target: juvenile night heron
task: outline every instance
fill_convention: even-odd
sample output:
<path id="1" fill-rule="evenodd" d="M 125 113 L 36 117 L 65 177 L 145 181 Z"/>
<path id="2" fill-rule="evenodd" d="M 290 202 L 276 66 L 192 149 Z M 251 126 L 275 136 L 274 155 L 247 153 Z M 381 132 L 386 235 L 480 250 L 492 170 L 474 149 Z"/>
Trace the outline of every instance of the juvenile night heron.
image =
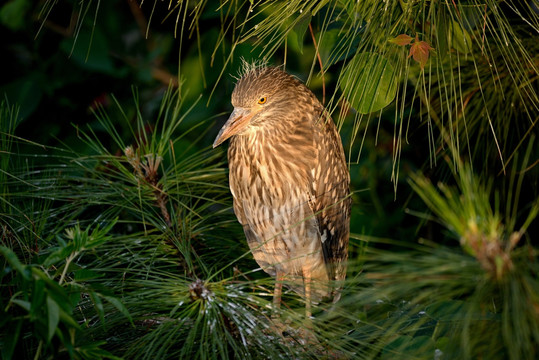
<path id="1" fill-rule="evenodd" d="M 350 206 L 349 189 L 349 175 L 339 134 L 330 116 L 312 92 L 302 83 L 292 76 L 277 68 L 246 64 L 232 94 L 233 112 L 216 137 L 213 147 L 218 146 L 227 139 L 231 139 L 228 151 L 229 169 L 229 179 L 235 213 L 244 230 L 250 248 L 260 267 L 276 278 L 273 303 L 276 307 L 280 306 L 283 280 L 298 293 L 305 295 L 307 317 L 311 317 L 311 302 L 318 302 L 324 298 L 336 301 L 341 297 L 339 291 L 346 274 L 346 263 L 348 252 Z"/>

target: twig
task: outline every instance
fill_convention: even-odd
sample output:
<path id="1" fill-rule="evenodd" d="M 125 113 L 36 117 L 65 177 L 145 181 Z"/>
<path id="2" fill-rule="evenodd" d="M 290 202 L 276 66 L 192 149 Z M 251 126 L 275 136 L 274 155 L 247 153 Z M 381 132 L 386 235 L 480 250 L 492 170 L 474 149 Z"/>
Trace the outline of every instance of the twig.
<path id="1" fill-rule="evenodd" d="M 154 193 L 156 198 L 156 202 L 160 209 L 163 217 L 168 227 L 172 226 L 170 215 L 166 206 L 167 200 L 167 196 L 161 189 L 161 188 L 156 185 L 154 185 Z"/>
<path id="2" fill-rule="evenodd" d="M 141 35 L 145 36 L 148 26 L 148 22 L 140 7 L 140 5 L 135 1 L 131 0 L 127 0 L 127 2 L 130 8 L 132 14 L 139 28 Z"/>
<path id="3" fill-rule="evenodd" d="M 452 0 L 453 5 L 456 11 L 458 17 L 461 18 L 459 10 L 456 3 L 455 4 L 455 0 Z"/>
<path id="4" fill-rule="evenodd" d="M 134 169 L 136 173 L 137 180 L 145 182 L 152 187 L 155 198 L 156 204 L 160 209 L 164 219 L 169 228 L 172 224 L 170 215 L 166 206 L 167 200 L 167 194 L 162 190 L 162 186 L 159 183 L 159 177 L 158 169 L 162 159 L 160 156 L 153 154 L 149 154 L 145 155 L 145 161 L 141 161 L 139 156 L 132 146 L 128 146 L 124 151 L 125 154 L 128 161 Z"/>

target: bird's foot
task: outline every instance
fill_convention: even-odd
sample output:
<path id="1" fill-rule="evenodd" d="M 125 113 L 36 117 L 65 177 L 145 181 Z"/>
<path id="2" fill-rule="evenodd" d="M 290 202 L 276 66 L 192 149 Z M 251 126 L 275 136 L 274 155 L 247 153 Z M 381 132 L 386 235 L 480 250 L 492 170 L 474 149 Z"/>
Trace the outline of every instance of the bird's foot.
<path id="1" fill-rule="evenodd" d="M 271 325 L 269 331 L 274 334 L 278 334 L 282 340 L 295 342 L 305 346 L 313 345 L 318 343 L 312 324 L 312 322 L 305 323 L 299 324 L 293 324 L 291 320 L 284 321 L 279 317 L 275 318 L 272 318 Z"/>
<path id="2" fill-rule="evenodd" d="M 315 346 L 319 345 L 319 342 L 313 329 L 309 327 L 302 327 L 295 330 L 295 334 L 294 338 L 300 343 L 305 346 Z"/>
<path id="3" fill-rule="evenodd" d="M 269 329 L 267 330 L 272 333 L 277 334 L 282 338 L 286 337 L 286 335 L 290 328 L 290 323 L 288 322 L 283 321 L 281 317 L 277 316 L 272 316 Z"/>

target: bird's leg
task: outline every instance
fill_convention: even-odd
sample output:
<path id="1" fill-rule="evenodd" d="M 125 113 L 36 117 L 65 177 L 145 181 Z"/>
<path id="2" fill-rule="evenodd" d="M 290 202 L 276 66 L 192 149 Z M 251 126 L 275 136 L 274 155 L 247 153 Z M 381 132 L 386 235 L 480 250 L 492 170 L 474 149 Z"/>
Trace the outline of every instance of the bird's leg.
<path id="1" fill-rule="evenodd" d="M 272 316 L 274 318 L 279 318 L 279 310 L 281 305 L 281 301 L 282 289 L 284 277 L 284 272 L 277 270 L 276 273 L 275 285 L 274 290 L 273 302 L 274 310 Z"/>
<path id="2" fill-rule="evenodd" d="M 304 282 L 305 298 L 305 316 L 308 322 L 312 315 L 311 308 L 311 286 L 312 278 L 310 269 L 303 268 L 303 278 Z"/>
<path id="3" fill-rule="evenodd" d="M 306 345 L 314 345 L 319 343 L 316 337 L 312 320 L 312 306 L 311 302 L 312 294 L 312 274 L 310 268 L 304 267 L 302 268 L 303 275 L 304 286 L 305 296 L 305 319 L 303 323 L 304 325 L 301 330 L 302 343 Z"/>

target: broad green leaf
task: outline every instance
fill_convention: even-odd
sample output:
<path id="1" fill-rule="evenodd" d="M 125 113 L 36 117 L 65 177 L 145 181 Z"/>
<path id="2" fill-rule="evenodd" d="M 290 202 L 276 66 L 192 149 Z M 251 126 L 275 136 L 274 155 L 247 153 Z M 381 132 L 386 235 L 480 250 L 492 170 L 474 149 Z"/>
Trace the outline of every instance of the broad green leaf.
<path id="1" fill-rule="evenodd" d="M 27 24 L 28 19 L 26 13 L 32 6 L 30 0 L 12 0 L 4 4 L 0 9 L 0 22 L 4 25 L 12 30 L 18 30 L 24 28 Z"/>
<path id="2" fill-rule="evenodd" d="M 302 15 L 295 25 L 292 30 L 292 32 L 295 36 L 300 53 L 303 53 L 303 40 L 307 29 L 309 24 L 311 21 L 311 16 L 310 12 L 309 12 Z"/>
<path id="3" fill-rule="evenodd" d="M 436 37 L 434 44 L 437 50 L 438 55 L 442 60 L 446 56 L 449 50 L 450 45 L 450 37 L 448 27 L 449 29 L 448 20 L 442 12 L 437 19 L 434 25 Z"/>
<path id="4" fill-rule="evenodd" d="M 471 5 L 467 5 L 459 4 L 460 12 L 462 16 L 464 28 L 468 30 L 472 30 L 475 28 L 481 27 L 485 25 L 485 12 L 484 14 L 485 9 L 483 6 Z"/>
<path id="5" fill-rule="evenodd" d="M 323 32 L 321 39 L 318 45 L 319 47 L 319 53 L 321 57 L 323 64 L 328 64 L 332 51 L 339 40 L 340 29 L 330 29 L 332 30 L 327 30 Z"/>
<path id="6" fill-rule="evenodd" d="M 447 346 L 450 341 L 449 338 L 444 336 L 437 339 L 435 343 L 435 347 L 443 351 Z"/>
<path id="7" fill-rule="evenodd" d="M 461 26 L 457 21 L 453 20 L 450 24 L 450 31 L 447 33 L 450 38 L 450 42 L 452 47 L 458 51 L 466 54 L 470 52 L 472 43 L 471 37 L 468 31 Z"/>
<path id="8" fill-rule="evenodd" d="M 118 71 L 114 68 L 114 64 L 110 56 L 109 41 L 106 35 L 97 27 L 92 30 L 81 31 L 75 38 L 66 39 L 61 43 L 60 48 L 72 58 L 80 67 L 84 69 L 108 74 L 114 76 L 122 76 L 123 71 Z"/>
<path id="9" fill-rule="evenodd" d="M 12 103 L 20 105 L 18 115 L 19 119 L 17 121 L 25 119 L 34 112 L 39 105 L 43 95 L 43 90 L 40 83 L 39 74 L 37 71 L 28 74 L 0 87 L 0 94 Z"/>
<path id="10" fill-rule="evenodd" d="M 49 342 L 52 338 L 58 325 L 60 317 L 59 312 L 60 314 L 60 309 L 58 305 L 54 299 L 47 295 L 47 306 L 48 322 L 48 326 L 47 339 Z"/>
<path id="11" fill-rule="evenodd" d="M 356 55 L 346 67 L 340 77 L 340 86 L 346 98 L 359 113 L 366 114 L 379 110 L 383 108 L 392 102 L 395 96 L 397 87 L 397 82 L 395 78 L 395 70 L 389 61 L 381 55 L 378 54 L 365 52 Z"/>

